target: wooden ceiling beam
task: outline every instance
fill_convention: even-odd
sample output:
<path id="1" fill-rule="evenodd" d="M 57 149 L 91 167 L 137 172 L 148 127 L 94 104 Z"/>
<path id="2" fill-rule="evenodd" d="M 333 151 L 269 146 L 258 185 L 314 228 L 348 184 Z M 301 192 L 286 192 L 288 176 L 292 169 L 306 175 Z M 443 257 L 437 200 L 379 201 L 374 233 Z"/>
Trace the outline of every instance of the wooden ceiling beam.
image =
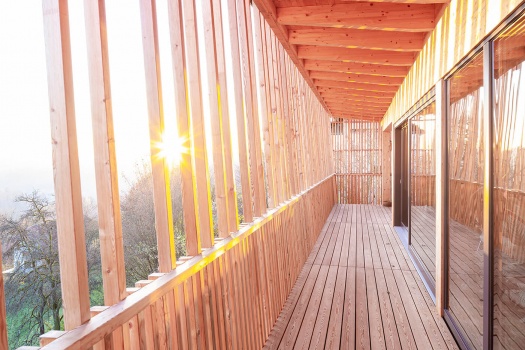
<path id="1" fill-rule="evenodd" d="M 326 106 L 309 75 L 303 64 L 303 60 L 298 57 L 295 45 L 291 44 L 288 40 L 288 36 L 289 36 L 287 28 L 277 22 L 277 10 L 273 1 L 274 0 L 253 0 L 253 2 L 272 30 L 288 54 L 295 65 L 322 105 L 326 108 Z"/>
<path id="2" fill-rule="evenodd" d="M 351 113 L 333 109 L 335 110 L 330 110 L 330 112 L 334 118 L 354 119 L 359 120 L 363 120 L 380 121 L 383 117 L 383 115 L 374 115 L 359 113 Z"/>
<path id="3" fill-rule="evenodd" d="M 311 59 L 306 59 L 304 62 L 304 66 L 307 70 L 314 71 L 340 72 L 358 74 L 363 74 L 379 76 L 383 76 L 404 78 L 407 74 L 409 70 L 409 67 L 386 66 L 382 65 L 351 62 L 345 62 L 327 61 Z M 299 52 L 301 52 L 302 47 L 299 47 Z"/>
<path id="4" fill-rule="evenodd" d="M 360 108 L 370 108 L 385 109 L 385 110 L 389 107 L 389 103 L 381 104 L 376 104 L 370 103 L 366 101 L 362 101 L 351 99 L 341 99 L 334 98 L 330 99 L 325 99 L 325 103 L 328 105 L 349 105 Z"/>
<path id="5" fill-rule="evenodd" d="M 318 60 L 339 61 L 344 61 L 345 63 L 356 62 L 371 64 L 376 64 L 394 66 L 403 66 L 407 68 L 402 71 L 408 72 L 408 68 L 412 66 L 416 57 L 416 53 L 412 52 L 387 51 L 383 50 L 356 49 L 339 47 L 331 47 L 304 45 L 297 46 L 297 54 L 299 58 L 304 59 Z"/>
<path id="6" fill-rule="evenodd" d="M 346 89 L 330 87 L 325 87 L 321 86 L 317 88 L 319 92 L 323 95 L 327 93 L 334 95 L 343 96 L 347 96 L 352 99 L 355 96 L 373 98 L 380 101 L 386 101 L 391 102 L 394 95 L 393 93 L 387 95 L 382 92 L 374 92 L 358 90 Z"/>
<path id="7" fill-rule="evenodd" d="M 373 75 L 356 74 L 337 72 L 314 71 L 310 71 L 310 77 L 313 79 L 328 80 L 348 82 L 363 83 L 370 84 L 389 85 L 400 86 L 404 79 L 400 77 L 393 77 Z"/>
<path id="8" fill-rule="evenodd" d="M 321 86 L 326 87 L 332 87 L 344 89 L 360 90 L 364 91 L 379 92 L 384 93 L 388 95 L 394 95 L 398 91 L 399 87 L 397 86 L 382 85 L 372 84 L 366 84 L 350 82 L 335 81 L 329 80 L 322 80 L 314 79 L 314 84 L 319 87 Z"/>
<path id="9" fill-rule="evenodd" d="M 381 118 L 386 112 L 386 111 L 364 110 L 354 109 L 350 109 L 346 108 L 343 106 L 329 106 L 328 108 L 333 112 L 337 111 L 339 113 L 349 114 L 353 114 L 363 116 L 376 117 Z"/>
<path id="10" fill-rule="evenodd" d="M 355 96 L 341 95 L 335 94 L 323 93 L 322 96 L 326 103 L 333 102 L 342 101 L 347 102 L 364 105 L 380 106 L 387 107 L 391 104 L 391 101 L 385 100 L 379 100 L 373 97 L 361 96 Z"/>
<path id="11" fill-rule="evenodd" d="M 280 25 L 303 25 L 342 28 L 377 29 L 393 31 L 418 32 L 429 32 L 433 30 L 435 26 L 436 14 L 436 6 L 433 4 L 414 4 L 370 3 L 362 3 L 357 2 L 344 4 L 313 6 L 289 7 L 277 9 L 277 20 Z"/>
<path id="12" fill-rule="evenodd" d="M 361 121 L 365 121 L 380 122 L 382 118 L 383 117 L 368 117 L 352 115 L 346 115 L 337 113 L 332 115 L 333 118 L 339 118 L 351 120 Z"/>
<path id="13" fill-rule="evenodd" d="M 333 28 L 307 27 L 309 28 L 289 28 L 289 43 L 295 45 L 309 45 L 337 47 L 397 51 L 418 52 L 422 49 L 425 41 L 426 33 L 413 33 L 389 31 Z"/>
<path id="14" fill-rule="evenodd" d="M 330 111 L 338 111 L 339 113 L 352 114 L 356 114 L 365 116 L 366 115 L 371 116 L 375 116 L 379 117 L 384 115 L 386 113 L 382 111 L 378 111 L 371 109 L 367 110 L 363 109 L 354 109 L 347 106 L 339 106 L 335 105 L 333 106 L 329 106 Z"/>

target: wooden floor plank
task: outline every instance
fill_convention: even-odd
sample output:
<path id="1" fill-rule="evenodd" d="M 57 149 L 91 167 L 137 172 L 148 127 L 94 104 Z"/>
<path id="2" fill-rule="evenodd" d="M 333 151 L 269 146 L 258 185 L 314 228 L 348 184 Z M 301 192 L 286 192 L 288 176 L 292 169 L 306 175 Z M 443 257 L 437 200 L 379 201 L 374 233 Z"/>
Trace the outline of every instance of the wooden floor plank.
<path id="1" fill-rule="evenodd" d="M 343 313 L 344 309 L 345 293 L 347 270 L 346 266 L 340 266 L 337 271 L 336 284 L 334 293 L 332 306 L 326 339 L 325 349 L 330 350 L 336 350 L 340 348 L 341 336 L 341 332 L 343 321 Z"/>
<path id="2" fill-rule="evenodd" d="M 305 315 L 295 343 L 294 349 L 308 349 L 308 348 L 316 321 L 328 273 L 330 267 L 326 265 L 322 265 L 320 269 L 318 278 L 311 295 Z M 290 349 L 287 343 L 278 349 Z"/>
<path id="3" fill-rule="evenodd" d="M 338 267 L 336 266 L 330 266 L 320 306 L 318 311 L 314 328 L 309 346 L 304 346 L 298 349 L 315 349 L 319 350 L 324 349 L 332 307 L 332 303 L 334 299 Z"/>
<path id="4" fill-rule="evenodd" d="M 335 206 L 295 284 L 265 344 L 265 349 L 457 349 L 457 345 L 443 320 L 436 314 L 434 305 L 396 233 L 390 226 L 390 209 L 378 206 L 348 204 Z"/>

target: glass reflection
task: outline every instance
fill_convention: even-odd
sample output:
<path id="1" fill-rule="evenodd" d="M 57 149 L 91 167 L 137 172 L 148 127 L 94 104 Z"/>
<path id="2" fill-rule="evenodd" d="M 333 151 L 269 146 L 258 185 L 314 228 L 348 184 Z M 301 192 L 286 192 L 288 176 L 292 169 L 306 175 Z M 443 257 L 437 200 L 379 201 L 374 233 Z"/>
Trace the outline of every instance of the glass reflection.
<path id="1" fill-rule="evenodd" d="M 494 143 L 493 156 L 494 173 L 493 192 L 494 225 L 493 229 L 494 257 L 494 349 L 525 349 L 525 175 L 525 142 L 524 138 L 525 122 L 525 20 L 524 17 L 495 40 L 495 108 L 493 130 Z"/>
<path id="2" fill-rule="evenodd" d="M 410 230 L 411 240 L 411 244 L 430 275 L 435 281 L 435 272 L 436 250 L 435 244 L 436 240 L 435 234 L 436 230 L 436 213 L 435 208 L 436 204 L 435 193 L 435 172 L 436 168 L 435 161 L 435 102 L 433 102 L 411 119 L 411 148 L 410 153 L 411 161 L 410 165 L 411 169 L 410 193 L 411 211 Z"/>
<path id="3" fill-rule="evenodd" d="M 449 127 L 449 240 L 449 284 L 448 309 L 470 346 L 475 349 L 481 349 L 483 341 L 483 247 L 482 236 L 483 214 L 483 122 L 483 56 L 479 53 L 465 66 L 456 72 L 450 80 L 450 110 L 448 123 Z"/>

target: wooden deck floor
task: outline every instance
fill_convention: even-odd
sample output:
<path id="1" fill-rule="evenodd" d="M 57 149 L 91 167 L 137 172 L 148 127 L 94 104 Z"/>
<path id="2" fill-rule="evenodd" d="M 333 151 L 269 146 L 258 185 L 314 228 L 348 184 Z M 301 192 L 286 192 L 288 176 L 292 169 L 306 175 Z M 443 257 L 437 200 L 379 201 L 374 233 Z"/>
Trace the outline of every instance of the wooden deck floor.
<path id="1" fill-rule="evenodd" d="M 437 315 L 432 301 L 397 235 L 390 226 L 390 210 L 379 206 L 363 205 L 336 205 L 328 219 L 319 238 L 303 268 L 265 345 L 265 349 L 449 349 L 458 348 L 444 321 Z"/>

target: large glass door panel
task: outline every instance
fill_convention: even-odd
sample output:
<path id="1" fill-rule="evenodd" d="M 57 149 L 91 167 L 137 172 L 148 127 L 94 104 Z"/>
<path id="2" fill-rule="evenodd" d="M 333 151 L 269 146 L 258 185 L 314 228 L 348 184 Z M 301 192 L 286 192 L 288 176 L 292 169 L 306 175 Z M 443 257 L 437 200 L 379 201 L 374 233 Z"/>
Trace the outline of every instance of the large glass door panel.
<path id="1" fill-rule="evenodd" d="M 472 349 L 482 349 L 483 345 L 483 202 L 483 171 L 484 167 L 483 122 L 483 56 L 479 53 L 466 65 L 455 73 L 449 80 L 449 94 L 450 100 L 448 121 L 449 131 L 448 157 L 449 176 L 448 180 L 449 196 L 449 212 L 448 311 L 466 342 Z"/>
<path id="2" fill-rule="evenodd" d="M 495 349 L 525 349 L 525 140 L 524 136 L 525 130 L 525 18 L 522 18 L 497 38 L 494 43 L 495 65 L 493 140 L 493 165 L 494 169 L 493 186 L 493 211 L 494 215 L 493 226 L 494 276 L 493 297 L 493 337 Z"/>
<path id="3" fill-rule="evenodd" d="M 435 130 L 436 122 L 434 101 L 411 119 L 410 168 L 410 242 L 419 259 L 435 282 L 436 240 L 436 211 L 435 180 L 436 171 L 435 150 Z"/>

